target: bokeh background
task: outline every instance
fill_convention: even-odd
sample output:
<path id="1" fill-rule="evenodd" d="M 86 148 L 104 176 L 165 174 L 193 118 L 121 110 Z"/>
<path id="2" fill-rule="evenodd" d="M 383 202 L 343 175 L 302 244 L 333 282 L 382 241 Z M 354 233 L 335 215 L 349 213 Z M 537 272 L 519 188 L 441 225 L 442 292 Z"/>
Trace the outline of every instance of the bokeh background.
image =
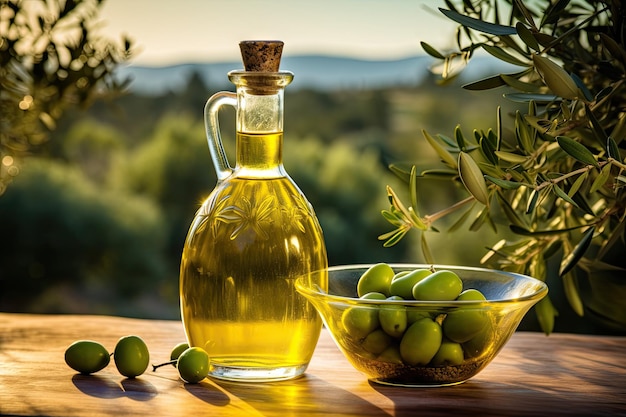
<path id="1" fill-rule="evenodd" d="M 423 262 L 417 240 L 411 232 L 394 247 L 384 248 L 378 236 L 393 229 L 380 214 L 389 207 L 386 191 L 387 184 L 406 197 L 409 187 L 388 169 L 392 162 L 437 167 L 437 158 L 424 139 L 421 130 L 452 136 L 457 125 L 469 136 L 473 130 L 495 128 L 497 105 L 507 114 L 517 108 L 497 91 L 476 93 L 461 89 L 465 75 L 446 85 L 440 85 L 434 60 L 424 53 L 420 40 L 443 49 L 455 46 L 455 26 L 436 11 L 444 1 L 348 0 L 305 2 L 236 0 L 232 1 L 190 1 L 106 0 L 93 9 L 91 30 L 99 36 L 116 42 L 127 36 L 132 42 L 130 59 L 116 66 L 115 75 L 120 82 L 127 81 L 122 90 L 79 106 L 69 106 L 13 169 L 12 179 L 0 196 L 0 311 L 47 313 L 109 314 L 135 317 L 178 319 L 178 268 L 185 235 L 197 208 L 217 182 L 206 143 L 202 111 L 208 97 L 219 90 L 234 90 L 227 80 L 225 68 L 239 69 L 238 42 L 244 39 L 280 39 L 285 41 L 284 68 L 314 81 L 295 83 L 286 90 L 284 165 L 311 202 L 323 228 L 331 265 L 376 262 Z M 491 229 L 445 233 L 457 218 L 451 216 L 437 225 L 441 233 L 430 233 L 428 239 L 437 263 L 477 265 L 496 235 Z M 433 213 L 468 195 L 465 191 L 444 180 L 419 183 L 421 214 Z M 229 157 L 234 155 L 234 113 L 225 110 L 221 115 L 222 133 Z M 467 76 L 476 79 L 499 70 L 487 57 L 479 57 Z M 555 331 L 585 328 L 567 325 L 568 307 L 555 293 L 553 301 L 563 310 Z M 0 33 L 7 28 L 9 12 L 0 10 Z M 534 316 L 530 314 L 523 327 L 536 328 Z M 377 63 L 394 69 L 372 74 Z M 50 0 L 48 5 L 63 7 L 65 0 Z M 3 147 L 1 158 L 12 151 Z"/>

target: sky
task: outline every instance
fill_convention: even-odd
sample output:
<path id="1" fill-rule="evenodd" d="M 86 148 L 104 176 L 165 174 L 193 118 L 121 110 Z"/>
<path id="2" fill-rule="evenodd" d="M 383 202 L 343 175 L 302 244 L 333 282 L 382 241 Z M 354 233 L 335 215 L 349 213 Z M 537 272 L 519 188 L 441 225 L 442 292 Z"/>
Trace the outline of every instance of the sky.
<path id="1" fill-rule="evenodd" d="M 441 48 L 454 47 L 455 25 L 440 14 L 436 8 L 444 5 L 443 0 L 180 0 L 105 0 L 99 15 L 102 34 L 114 40 L 120 40 L 122 35 L 130 36 L 137 49 L 131 63 L 137 65 L 170 65 L 186 62 L 212 62 L 240 60 L 238 43 L 243 39 L 278 39 L 285 42 L 283 55 L 321 54 L 371 60 L 405 58 L 423 53 L 420 40 Z"/>

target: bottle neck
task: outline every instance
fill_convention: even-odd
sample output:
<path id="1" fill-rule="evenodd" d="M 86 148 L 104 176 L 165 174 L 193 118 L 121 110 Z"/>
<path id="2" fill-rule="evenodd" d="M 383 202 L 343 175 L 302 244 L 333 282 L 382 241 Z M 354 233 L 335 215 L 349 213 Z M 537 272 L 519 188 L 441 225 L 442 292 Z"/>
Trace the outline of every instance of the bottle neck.
<path id="1" fill-rule="evenodd" d="M 236 127 L 237 132 L 236 153 L 237 157 L 235 170 L 241 175 L 258 177 L 277 176 L 285 176 L 282 163 L 283 123 L 284 101 L 284 86 L 290 82 L 293 76 L 291 73 L 266 73 L 232 72 L 228 75 L 237 87 L 237 104 Z"/>

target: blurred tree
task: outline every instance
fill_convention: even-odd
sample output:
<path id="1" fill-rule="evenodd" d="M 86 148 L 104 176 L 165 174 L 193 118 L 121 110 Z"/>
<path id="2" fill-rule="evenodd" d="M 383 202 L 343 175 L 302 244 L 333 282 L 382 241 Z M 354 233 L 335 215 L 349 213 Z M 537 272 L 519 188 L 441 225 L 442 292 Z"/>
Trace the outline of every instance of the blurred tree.
<path id="1" fill-rule="evenodd" d="M 4 192 L 11 179 L 19 173 L 19 164 L 22 158 L 35 150 L 47 140 L 47 134 L 56 127 L 56 122 L 66 109 L 72 106 L 86 106 L 105 91 L 119 91 L 124 87 L 112 76 L 115 68 L 130 57 L 132 43 L 127 39 L 123 39 L 123 46 L 116 45 L 96 33 L 94 23 L 103 0 L 45 0 L 37 1 L 15 0 L 0 0 L 0 195 Z"/>
<path id="2" fill-rule="evenodd" d="M 0 311 L 42 311 L 41 297 L 48 295 L 47 307 L 54 311 L 77 312 L 77 306 L 86 296 L 80 292 L 89 290 L 94 300 L 98 300 L 109 295 L 111 305 L 119 304 L 152 291 L 157 292 L 163 283 L 165 234 L 160 226 L 163 222 L 161 211 L 150 200 L 104 189 L 85 178 L 79 170 L 58 162 L 30 157 L 25 163 L 23 172 L 0 199 L 0 219 L 11 219 L 0 224 Z M 60 288 L 65 288 L 75 295 L 68 300 L 49 301 L 51 294 Z"/>
<path id="3" fill-rule="evenodd" d="M 124 194 L 140 195 L 149 198 L 162 210 L 165 220 L 159 227 L 167 233 L 169 259 L 177 274 L 182 248 L 187 231 L 195 213 L 203 199 L 211 192 L 216 182 L 216 175 L 211 161 L 202 123 L 187 117 L 171 115 L 159 121 L 148 139 L 120 161 L 118 165 L 111 172 L 110 185 Z"/>
<path id="4" fill-rule="evenodd" d="M 390 183 L 399 182 L 380 161 L 380 156 L 376 147 L 362 149 L 352 142 L 340 141 L 329 145 L 318 139 L 311 138 L 303 139 L 293 137 L 286 140 L 284 160 L 285 168 L 307 197 L 315 209 L 324 233 L 330 265 L 386 261 L 393 262 L 410 260 L 413 253 L 409 241 L 392 251 L 383 247 L 377 236 L 387 231 L 388 227 L 380 214 L 380 210 L 388 205 L 387 198 L 375 190 Z"/>
<path id="5" fill-rule="evenodd" d="M 84 119 L 74 124 L 59 143 L 62 151 L 61 158 L 69 164 L 79 167 L 86 176 L 98 185 L 105 185 L 110 175 L 110 169 L 116 158 L 121 157 L 126 151 L 126 137 L 114 127 L 89 119 Z"/>

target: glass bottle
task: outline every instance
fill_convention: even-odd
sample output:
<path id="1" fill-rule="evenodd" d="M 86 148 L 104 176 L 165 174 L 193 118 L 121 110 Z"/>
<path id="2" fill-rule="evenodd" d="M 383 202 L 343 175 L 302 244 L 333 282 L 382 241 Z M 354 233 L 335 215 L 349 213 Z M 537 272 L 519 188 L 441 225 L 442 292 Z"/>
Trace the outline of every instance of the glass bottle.
<path id="1" fill-rule="evenodd" d="M 209 375 L 221 379 L 245 381 L 267 381 L 289 379 L 302 374 L 308 365 L 318 340 L 322 324 L 317 312 L 294 288 L 294 280 L 300 276 L 319 276 L 309 273 L 327 268 L 327 256 L 321 228 L 309 202 L 286 172 L 282 164 L 284 88 L 293 80 L 293 73 L 278 70 L 275 55 L 266 53 L 274 47 L 282 49 L 282 42 L 249 41 L 241 43 L 246 70 L 228 72 L 228 78 L 236 85 L 236 93 L 220 92 L 210 97 L 205 108 L 205 121 L 209 147 L 218 178 L 217 185 L 199 209 L 191 225 L 183 250 L 180 275 L 180 290 L 182 319 L 190 345 L 204 348 L 210 356 L 211 363 Z M 225 105 L 236 107 L 236 165 L 231 169 L 222 145 L 218 121 L 218 110 Z M 323 273 L 315 284 L 327 289 L 327 277 Z"/>

